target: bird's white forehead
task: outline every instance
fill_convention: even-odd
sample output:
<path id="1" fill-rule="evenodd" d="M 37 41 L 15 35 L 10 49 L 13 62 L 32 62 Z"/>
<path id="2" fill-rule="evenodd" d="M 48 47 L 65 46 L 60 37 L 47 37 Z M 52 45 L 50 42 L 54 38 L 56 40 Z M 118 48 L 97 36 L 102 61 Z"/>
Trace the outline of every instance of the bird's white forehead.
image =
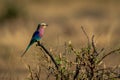
<path id="1" fill-rule="evenodd" d="M 46 25 L 46 23 L 42 23 L 39 25 Z"/>

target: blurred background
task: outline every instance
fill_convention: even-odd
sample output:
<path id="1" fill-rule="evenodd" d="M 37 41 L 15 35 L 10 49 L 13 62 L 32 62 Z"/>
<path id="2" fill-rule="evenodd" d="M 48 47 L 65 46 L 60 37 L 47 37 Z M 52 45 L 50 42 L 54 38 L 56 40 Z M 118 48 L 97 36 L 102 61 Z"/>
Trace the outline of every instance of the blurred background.
<path id="1" fill-rule="evenodd" d="M 58 49 L 63 47 L 65 42 L 67 42 L 71 40 L 74 47 L 78 49 L 86 46 L 86 38 L 83 33 L 81 29 L 82 25 L 91 39 L 91 35 L 95 35 L 95 42 L 98 48 L 103 48 L 103 47 L 108 51 L 109 51 L 118 47 L 120 47 L 120 0 L 0 0 L 0 79 L 3 79 L 8 80 L 9 77 L 12 76 L 11 79 L 12 80 L 17 78 L 21 80 L 25 78 L 28 74 L 24 64 L 20 59 L 20 55 L 23 53 L 31 38 L 31 36 L 35 30 L 37 26 L 37 24 L 43 22 L 48 23 L 49 27 L 45 30 L 45 34 L 42 40 L 42 42 L 50 48 Z M 24 57 L 25 62 L 33 64 L 35 62 L 30 60 L 35 59 L 35 54 L 39 51 L 38 47 L 37 50 L 34 44 Z M 115 54 L 110 56 L 105 59 L 105 62 L 107 66 L 112 66 L 120 64 L 120 55 Z"/>

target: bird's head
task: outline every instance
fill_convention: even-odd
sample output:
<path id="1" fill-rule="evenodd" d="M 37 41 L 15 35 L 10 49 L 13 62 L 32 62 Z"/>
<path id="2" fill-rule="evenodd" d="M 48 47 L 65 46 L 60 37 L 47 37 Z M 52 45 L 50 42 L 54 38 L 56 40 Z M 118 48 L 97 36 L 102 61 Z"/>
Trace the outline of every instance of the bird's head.
<path id="1" fill-rule="evenodd" d="M 39 30 L 39 28 L 46 28 L 48 25 L 45 23 L 42 23 L 38 24 L 37 30 Z"/>

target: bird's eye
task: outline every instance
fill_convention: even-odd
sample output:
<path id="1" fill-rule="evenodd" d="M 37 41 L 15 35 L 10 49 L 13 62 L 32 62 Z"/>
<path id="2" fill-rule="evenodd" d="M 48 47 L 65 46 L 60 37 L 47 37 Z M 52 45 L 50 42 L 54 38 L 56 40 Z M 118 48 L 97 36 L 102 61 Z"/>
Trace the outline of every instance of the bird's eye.
<path id="1" fill-rule="evenodd" d="M 49 26 L 47 25 L 40 25 L 43 26 Z"/>

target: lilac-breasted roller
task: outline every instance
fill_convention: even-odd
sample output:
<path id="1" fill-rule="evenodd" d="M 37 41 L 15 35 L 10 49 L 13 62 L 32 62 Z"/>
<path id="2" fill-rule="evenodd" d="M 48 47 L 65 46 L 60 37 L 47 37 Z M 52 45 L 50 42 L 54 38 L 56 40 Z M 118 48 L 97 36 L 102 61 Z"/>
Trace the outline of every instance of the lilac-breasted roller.
<path id="1" fill-rule="evenodd" d="M 44 28 L 45 30 L 46 26 L 49 26 L 45 23 L 40 23 L 42 24 L 38 24 L 38 26 L 32 37 L 30 42 L 23 54 L 20 56 L 23 57 L 24 55 L 33 43 L 34 43 L 40 40 L 42 37 L 44 33 Z"/>

